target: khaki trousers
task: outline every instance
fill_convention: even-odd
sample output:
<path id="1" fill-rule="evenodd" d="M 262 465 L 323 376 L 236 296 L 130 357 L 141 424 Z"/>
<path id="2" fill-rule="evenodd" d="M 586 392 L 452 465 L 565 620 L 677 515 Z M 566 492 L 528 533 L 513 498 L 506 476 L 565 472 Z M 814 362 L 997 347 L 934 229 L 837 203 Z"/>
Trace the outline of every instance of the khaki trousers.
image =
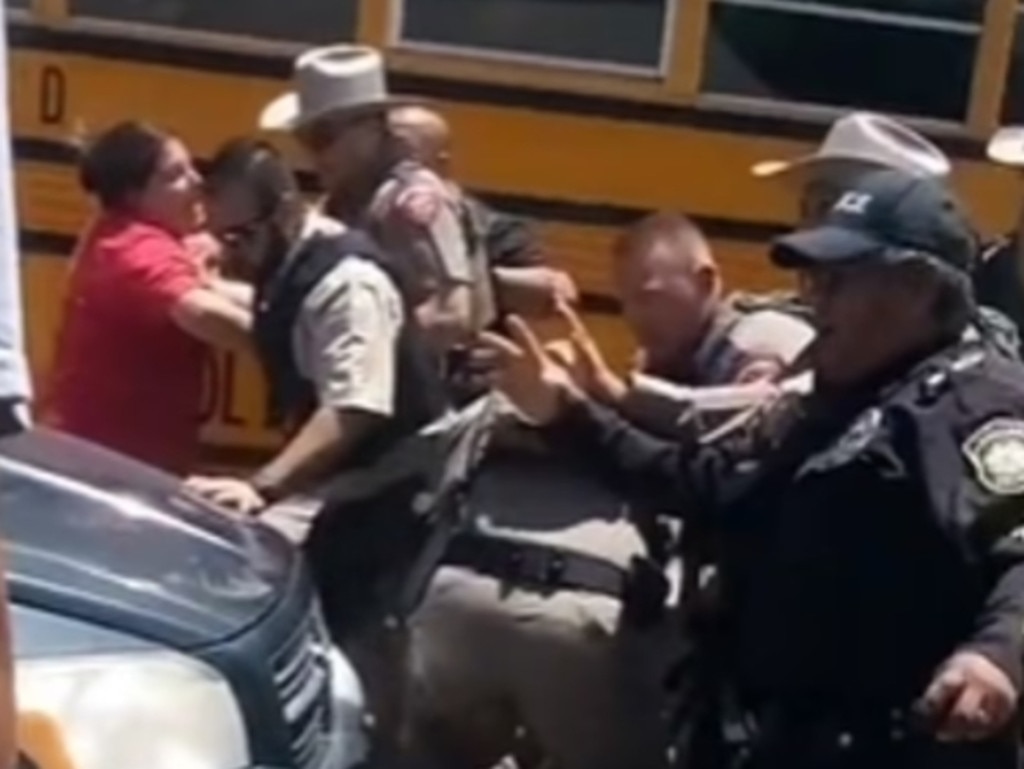
<path id="1" fill-rule="evenodd" d="M 647 632 L 620 627 L 618 600 L 575 591 L 561 591 L 548 595 L 507 587 L 494 579 L 451 566 L 438 572 L 424 604 L 411 621 L 407 681 L 404 744 L 414 766 L 456 769 L 486 769 L 523 747 L 522 736 L 548 760 L 544 765 L 564 769 L 653 769 L 665 766 L 666 735 L 660 713 L 663 698 L 661 687 L 672 639 L 667 625 Z"/>

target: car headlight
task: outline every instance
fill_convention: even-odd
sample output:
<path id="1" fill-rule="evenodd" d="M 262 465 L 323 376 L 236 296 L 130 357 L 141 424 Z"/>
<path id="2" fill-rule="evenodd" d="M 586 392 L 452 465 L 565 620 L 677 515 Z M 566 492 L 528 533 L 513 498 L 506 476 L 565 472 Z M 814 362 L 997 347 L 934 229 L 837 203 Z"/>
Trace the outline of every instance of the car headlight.
<path id="1" fill-rule="evenodd" d="M 18 661 L 16 667 L 18 714 L 35 715 L 50 720 L 66 754 L 76 769 L 111 769 L 115 767 L 146 767 L 150 769 L 233 769 L 247 765 L 250 759 L 243 719 L 227 681 L 203 663 L 173 652 L 156 651 L 141 653 Z"/>

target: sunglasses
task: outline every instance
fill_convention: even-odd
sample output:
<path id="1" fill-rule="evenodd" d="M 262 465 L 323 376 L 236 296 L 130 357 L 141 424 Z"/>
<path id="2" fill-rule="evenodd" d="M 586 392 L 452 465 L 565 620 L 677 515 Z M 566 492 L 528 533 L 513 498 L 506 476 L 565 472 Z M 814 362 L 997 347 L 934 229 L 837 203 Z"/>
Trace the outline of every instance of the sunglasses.
<path id="1" fill-rule="evenodd" d="M 216 233 L 218 239 L 226 246 L 230 248 L 238 248 L 251 241 L 269 221 L 271 217 L 267 215 L 260 215 L 249 220 L 223 228 Z"/>

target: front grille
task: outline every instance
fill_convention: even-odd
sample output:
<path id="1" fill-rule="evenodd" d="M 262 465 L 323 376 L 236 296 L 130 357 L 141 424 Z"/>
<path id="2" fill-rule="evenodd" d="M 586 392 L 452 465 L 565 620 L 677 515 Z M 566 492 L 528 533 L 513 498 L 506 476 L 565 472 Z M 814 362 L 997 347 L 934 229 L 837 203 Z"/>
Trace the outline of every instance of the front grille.
<path id="1" fill-rule="evenodd" d="M 293 762 L 295 769 L 319 769 L 328 750 L 334 718 L 332 710 L 331 679 L 329 657 L 330 642 L 322 619 L 318 612 L 312 614 L 298 626 L 285 643 L 272 658 L 272 665 L 274 681 L 288 730 Z"/>

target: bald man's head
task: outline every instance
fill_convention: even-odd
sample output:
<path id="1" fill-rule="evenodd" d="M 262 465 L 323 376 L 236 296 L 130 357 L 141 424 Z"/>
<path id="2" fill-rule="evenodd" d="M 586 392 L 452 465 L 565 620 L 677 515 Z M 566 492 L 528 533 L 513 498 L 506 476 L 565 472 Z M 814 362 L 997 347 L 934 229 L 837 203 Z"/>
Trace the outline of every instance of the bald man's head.
<path id="1" fill-rule="evenodd" d="M 421 106 L 412 105 L 394 109 L 389 114 L 389 123 L 393 134 L 406 157 L 417 161 L 430 168 L 442 176 L 448 176 L 451 151 L 451 131 L 447 121 L 440 113 Z"/>
<path id="2" fill-rule="evenodd" d="M 668 250 L 676 261 L 692 270 L 711 268 L 717 273 L 717 267 L 708 242 L 700 228 L 689 217 L 673 212 L 658 212 L 645 217 L 626 229 L 615 242 L 614 253 L 618 260 L 642 259 L 654 249 L 662 247 Z"/>
<path id="3" fill-rule="evenodd" d="M 622 301 L 624 317 L 657 366 L 686 366 L 688 361 L 674 361 L 696 348 L 706 331 L 709 318 L 716 312 L 721 296 L 721 279 L 710 246 L 699 227 L 685 216 L 668 212 L 649 215 L 623 232 L 614 245 L 616 283 Z"/>

